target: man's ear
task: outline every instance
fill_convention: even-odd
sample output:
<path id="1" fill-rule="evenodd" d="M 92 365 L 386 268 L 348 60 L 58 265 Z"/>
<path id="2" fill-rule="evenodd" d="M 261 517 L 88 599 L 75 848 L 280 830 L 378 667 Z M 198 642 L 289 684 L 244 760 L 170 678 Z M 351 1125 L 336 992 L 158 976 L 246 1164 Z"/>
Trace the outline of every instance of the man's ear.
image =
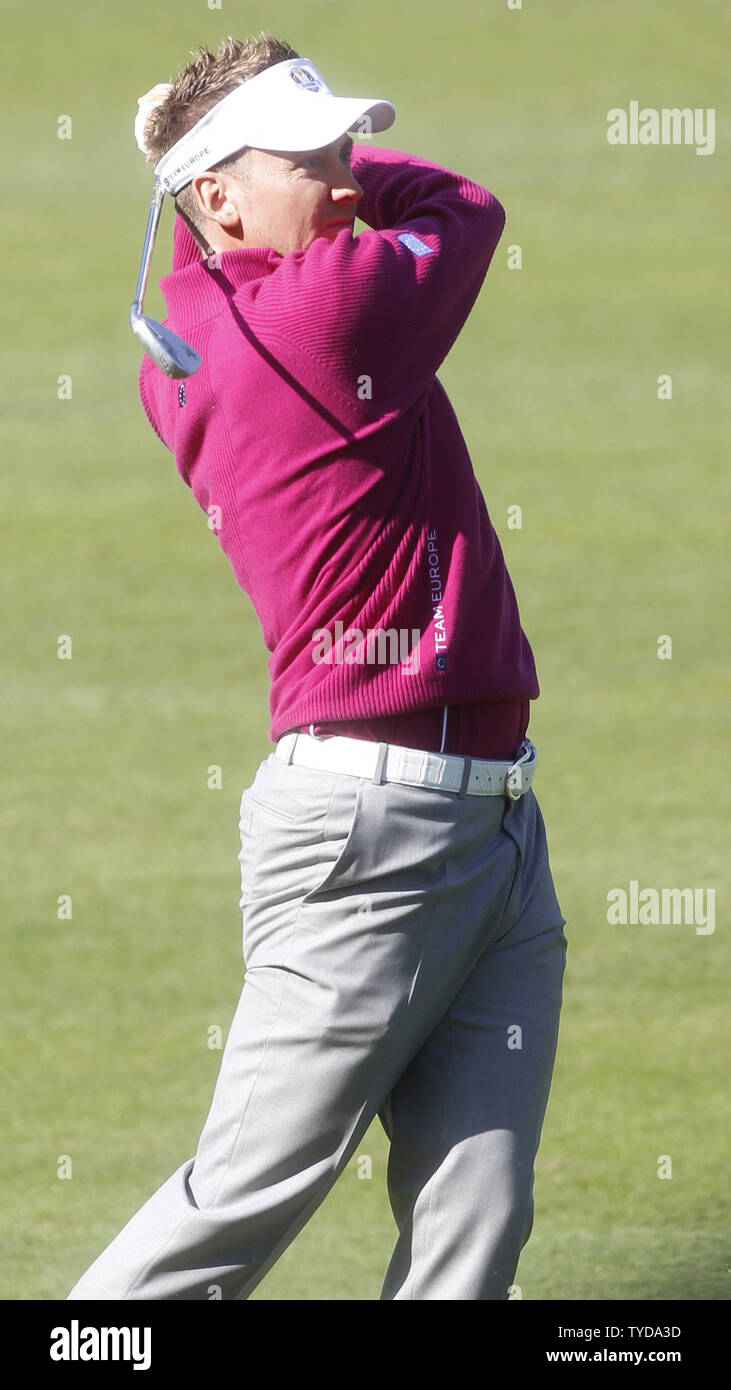
<path id="1" fill-rule="evenodd" d="M 223 171 L 214 170 L 199 173 L 192 182 L 191 187 L 200 216 L 213 222 L 220 222 L 222 229 L 227 230 L 227 222 L 232 224 L 236 219 L 240 219 L 238 207 L 231 195 L 230 188 L 223 178 Z"/>

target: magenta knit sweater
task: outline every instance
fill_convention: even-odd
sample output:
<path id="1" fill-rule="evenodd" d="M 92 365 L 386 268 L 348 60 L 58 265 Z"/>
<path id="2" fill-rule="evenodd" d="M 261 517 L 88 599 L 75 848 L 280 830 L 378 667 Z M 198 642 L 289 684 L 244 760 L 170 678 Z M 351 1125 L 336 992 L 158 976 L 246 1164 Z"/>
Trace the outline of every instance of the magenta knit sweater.
<path id="1" fill-rule="evenodd" d="M 454 411 L 436 374 L 476 300 L 504 225 L 504 208 L 489 191 L 458 174 L 396 150 L 355 145 L 352 166 L 364 191 L 357 212 L 368 228 L 353 237 L 349 229 L 283 256 L 271 248 L 233 249 L 206 260 L 180 217 L 175 220 L 173 272 L 161 280 L 170 325 L 202 354 L 203 366 L 184 383 L 169 379 L 145 356 L 140 373 L 140 395 L 150 423 L 171 452 L 257 613 L 269 653 L 271 740 L 307 724 L 376 719 L 386 715 L 475 702 L 528 701 L 540 693 L 532 653 L 521 627 L 515 595 Z"/>

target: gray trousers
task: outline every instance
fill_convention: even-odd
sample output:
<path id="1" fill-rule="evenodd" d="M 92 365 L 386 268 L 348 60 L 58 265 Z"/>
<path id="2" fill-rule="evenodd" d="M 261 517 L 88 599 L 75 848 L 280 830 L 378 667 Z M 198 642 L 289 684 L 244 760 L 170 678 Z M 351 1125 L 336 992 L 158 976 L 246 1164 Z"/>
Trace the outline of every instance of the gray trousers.
<path id="1" fill-rule="evenodd" d="M 399 1233 L 380 1297 L 385 1300 L 505 1300 L 533 1222 L 533 1173 L 556 1049 L 566 945 L 562 916 L 552 882 L 542 815 L 532 790 L 515 803 L 498 796 L 465 796 L 287 765 L 271 753 L 241 798 L 241 865 L 245 980 L 196 1156 L 184 1162 L 138 1211 L 74 1286 L 69 1300 L 246 1299 L 317 1208 L 379 1115 L 389 1139 L 388 1192 Z"/>

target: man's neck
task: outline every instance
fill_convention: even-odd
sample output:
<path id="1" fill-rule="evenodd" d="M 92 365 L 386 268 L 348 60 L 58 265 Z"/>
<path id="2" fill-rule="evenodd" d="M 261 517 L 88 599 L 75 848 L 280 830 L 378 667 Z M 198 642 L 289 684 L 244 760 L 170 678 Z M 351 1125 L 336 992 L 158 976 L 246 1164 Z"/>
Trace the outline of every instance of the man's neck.
<path id="1" fill-rule="evenodd" d="M 215 253 L 213 248 L 209 245 L 207 240 L 181 209 L 176 202 L 176 210 L 178 214 L 184 222 L 200 250 L 202 258 L 207 259 Z"/>

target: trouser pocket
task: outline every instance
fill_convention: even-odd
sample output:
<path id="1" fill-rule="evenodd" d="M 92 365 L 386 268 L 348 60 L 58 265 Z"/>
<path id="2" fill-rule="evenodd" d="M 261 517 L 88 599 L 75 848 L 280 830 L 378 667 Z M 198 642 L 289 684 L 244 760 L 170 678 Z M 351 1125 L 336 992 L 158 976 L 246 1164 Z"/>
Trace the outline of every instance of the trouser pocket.
<path id="1" fill-rule="evenodd" d="M 243 912 L 244 953 L 247 964 L 256 947 L 269 933 L 271 946 L 278 951 L 294 925 L 301 905 L 337 888 L 342 870 L 352 861 L 359 819 L 360 779 L 293 767 L 278 761 L 275 767 L 263 763 L 251 788 L 244 790 L 241 802 L 240 829 L 241 908 Z"/>
<path id="2" fill-rule="evenodd" d="M 503 831 L 515 842 L 519 857 L 512 909 L 516 922 L 521 921 L 521 930 L 548 930 L 553 927 L 566 925 L 557 897 L 550 866 L 545 824 L 535 793 L 531 790 L 515 802 L 508 800 L 502 822 Z"/>

